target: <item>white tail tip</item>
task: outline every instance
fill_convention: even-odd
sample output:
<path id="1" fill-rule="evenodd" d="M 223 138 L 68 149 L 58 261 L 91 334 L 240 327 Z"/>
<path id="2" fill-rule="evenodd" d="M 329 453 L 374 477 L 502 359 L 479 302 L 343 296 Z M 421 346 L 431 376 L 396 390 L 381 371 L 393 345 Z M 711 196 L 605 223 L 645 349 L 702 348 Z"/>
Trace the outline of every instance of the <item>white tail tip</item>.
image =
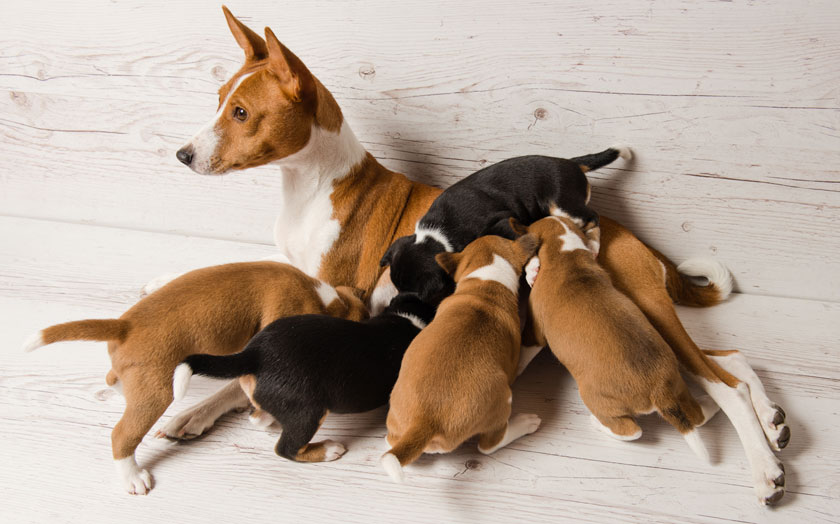
<path id="1" fill-rule="evenodd" d="M 709 453 L 700 437 L 698 430 L 695 429 L 683 435 L 691 450 L 706 463 L 710 463 L 711 461 Z"/>
<path id="2" fill-rule="evenodd" d="M 27 338 L 22 347 L 23 352 L 29 352 L 33 351 L 38 348 L 46 345 L 42 335 L 42 331 L 38 331 Z"/>
<path id="3" fill-rule="evenodd" d="M 405 476 L 404 472 L 398 458 L 390 452 L 384 454 L 381 459 L 381 464 L 392 480 L 398 483 L 404 482 Z"/>
<path id="4" fill-rule="evenodd" d="M 733 287 L 733 278 L 731 273 L 723 264 L 712 258 L 698 258 L 688 260 L 680 264 L 677 268 L 678 272 L 693 277 L 700 277 L 705 278 L 719 291 L 721 300 L 725 299 L 731 294 Z"/>
<path id="5" fill-rule="evenodd" d="M 173 395 L 175 400 L 180 400 L 184 397 L 189 386 L 190 380 L 193 373 L 192 368 L 186 363 L 181 363 L 175 368 L 173 380 Z"/>
<path id="6" fill-rule="evenodd" d="M 610 147 L 618 152 L 619 157 L 626 161 L 632 160 L 633 156 L 632 150 L 628 146 L 624 145 L 614 145 Z"/>

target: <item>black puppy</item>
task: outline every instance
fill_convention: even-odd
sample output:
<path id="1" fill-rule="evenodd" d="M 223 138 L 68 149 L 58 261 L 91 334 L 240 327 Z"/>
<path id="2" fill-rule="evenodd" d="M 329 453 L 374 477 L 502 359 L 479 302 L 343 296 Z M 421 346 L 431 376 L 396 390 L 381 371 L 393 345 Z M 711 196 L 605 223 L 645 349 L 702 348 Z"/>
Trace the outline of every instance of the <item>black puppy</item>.
<path id="1" fill-rule="evenodd" d="M 386 404 L 398 375 L 404 352 L 418 333 L 434 317 L 435 309 L 422 301 L 413 292 L 396 295 L 382 314 L 361 322 L 321 315 L 304 315 L 282 318 L 271 323 L 251 339 L 243 351 L 230 356 L 191 355 L 175 368 L 174 389 L 176 399 L 184 397 L 192 373 L 220 378 L 240 378 L 240 383 L 256 409 L 251 421 L 271 422 L 269 415 L 280 422 L 283 432 L 275 447 L 276 454 L 291 460 L 313 462 L 335 460 L 344 453 L 346 447 L 335 441 L 310 442 L 328 412 L 343 413 L 364 412 Z"/>
<path id="2" fill-rule="evenodd" d="M 509 225 L 509 218 L 513 217 L 522 223 L 528 225 L 554 212 L 559 212 L 579 221 L 582 228 L 598 225 L 598 214 L 588 207 L 590 188 L 585 173 L 607 165 L 619 157 L 629 160 L 633 156 L 627 147 L 608 149 L 599 153 L 568 159 L 532 155 L 508 159 L 482 169 L 454 184 L 437 197 L 426 214 L 418 221 L 414 234 L 397 239 L 381 258 L 380 265 L 391 267 L 390 278 L 399 291 L 417 292 L 423 300 L 435 305 L 454 291 L 454 281 L 435 261 L 435 255 L 443 251 L 458 252 L 481 235 L 493 234 L 515 240 L 516 235 Z"/>

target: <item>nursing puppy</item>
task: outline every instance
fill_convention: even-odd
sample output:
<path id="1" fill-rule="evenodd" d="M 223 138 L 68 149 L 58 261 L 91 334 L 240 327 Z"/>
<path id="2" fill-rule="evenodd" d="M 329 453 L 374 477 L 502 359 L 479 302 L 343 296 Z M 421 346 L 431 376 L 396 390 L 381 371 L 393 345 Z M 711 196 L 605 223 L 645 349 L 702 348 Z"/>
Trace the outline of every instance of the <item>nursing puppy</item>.
<path id="1" fill-rule="evenodd" d="M 275 262 L 253 262 L 222 265 L 192 271 L 174 280 L 141 300 L 118 319 L 83 320 L 51 326 L 35 334 L 26 344 L 25 350 L 29 351 L 44 345 L 67 340 L 86 340 L 107 341 L 112 367 L 105 378 L 108 385 L 121 384 L 126 403 L 124 414 L 112 432 L 112 449 L 118 472 L 125 489 L 131 494 L 146 494 L 151 488 L 151 475 L 137 465 L 134 454 L 139 443 L 173 400 L 172 375 L 177 365 L 187 357 L 199 353 L 224 355 L 239 352 L 256 332 L 278 318 L 307 313 L 325 314 L 360 320 L 368 316 L 365 307 L 352 288 L 334 288 L 309 276 L 292 266 Z"/>
<path id="2" fill-rule="evenodd" d="M 451 293 L 455 286 L 452 280 L 435 261 L 434 256 L 441 252 L 458 252 L 478 236 L 496 234 L 512 240 L 516 236 L 509 226 L 508 219 L 514 216 L 520 223 L 529 224 L 549 214 L 557 208 L 587 224 L 598 225 L 598 215 L 587 206 L 590 195 L 590 186 L 585 173 L 609 164 L 619 157 L 629 160 L 632 156 L 630 150 L 622 147 L 608 149 L 600 153 L 574 158 L 570 160 L 536 155 L 512 158 L 484 168 L 454 184 L 435 199 L 428 211 L 417 223 L 414 234 L 397 239 L 383 255 L 380 264 L 391 268 L 390 278 L 398 290 L 418 292 L 424 300 L 435 304 Z"/>
<path id="3" fill-rule="evenodd" d="M 219 378 L 239 378 L 241 386 L 257 409 L 250 419 L 258 425 L 267 425 L 276 419 L 284 430 L 275 447 L 276 454 L 291 460 L 307 462 L 331 461 L 340 457 L 346 450 L 342 444 L 328 440 L 315 443 L 310 442 L 328 413 L 354 413 L 367 411 L 386 404 L 399 371 L 403 355 L 411 342 L 434 315 L 434 308 L 421 301 L 415 293 L 404 293 L 396 296 L 381 314 L 363 322 L 358 322 L 321 315 L 303 315 L 276 320 L 256 335 L 242 352 L 228 356 L 194 355 L 187 358 L 175 371 L 174 388 L 176 398 L 183 397 L 193 373 Z"/>
<path id="4" fill-rule="evenodd" d="M 570 218 L 551 216 L 538 221 L 526 228 L 511 220 L 511 226 L 520 233 L 536 236 L 540 241 L 539 257 L 528 263 L 525 276 L 532 288 L 529 298 L 531 320 L 536 344 L 547 345 L 577 381 L 581 398 L 592 414 L 592 422 L 608 435 L 621 440 L 636 440 L 643 434 L 633 416 L 656 411 L 679 431 L 696 454 L 708 461 L 708 452 L 695 430 L 717 411 L 717 405 L 710 401 L 701 406 L 690 394 L 680 374 L 677 361 L 670 348 L 631 300 L 613 287 L 609 275 L 596 263 L 599 228 L 590 228 L 585 235 Z"/>
<path id="5" fill-rule="evenodd" d="M 510 418 L 512 396 L 510 385 L 514 379 L 519 357 L 521 335 L 517 301 L 517 295 L 522 267 L 536 250 L 536 240 L 528 234 L 513 242 L 498 236 L 485 236 L 474 241 L 460 254 L 442 253 L 435 257 L 443 269 L 453 276 L 457 285 L 455 293 L 441 302 L 434 320 L 420 333 L 407 350 L 390 399 L 390 408 L 387 418 L 387 441 L 393 448 L 381 457 L 384 468 L 395 481 L 402 481 L 404 474 L 401 467 L 414 461 L 424 452 L 449 452 L 474 435 L 479 434 L 479 451 L 488 454 L 537 429 L 541 420 L 535 415 L 518 415 Z"/>

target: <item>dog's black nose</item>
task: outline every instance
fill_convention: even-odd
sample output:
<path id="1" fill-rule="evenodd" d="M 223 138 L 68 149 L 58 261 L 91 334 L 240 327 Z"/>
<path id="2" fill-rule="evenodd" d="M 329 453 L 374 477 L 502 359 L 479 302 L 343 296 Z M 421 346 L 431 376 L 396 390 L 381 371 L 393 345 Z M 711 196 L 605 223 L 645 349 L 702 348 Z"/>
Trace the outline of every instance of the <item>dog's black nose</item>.
<path id="1" fill-rule="evenodd" d="M 179 161 L 188 166 L 191 164 L 193 157 L 193 151 L 191 146 L 185 146 L 177 151 L 176 156 Z"/>

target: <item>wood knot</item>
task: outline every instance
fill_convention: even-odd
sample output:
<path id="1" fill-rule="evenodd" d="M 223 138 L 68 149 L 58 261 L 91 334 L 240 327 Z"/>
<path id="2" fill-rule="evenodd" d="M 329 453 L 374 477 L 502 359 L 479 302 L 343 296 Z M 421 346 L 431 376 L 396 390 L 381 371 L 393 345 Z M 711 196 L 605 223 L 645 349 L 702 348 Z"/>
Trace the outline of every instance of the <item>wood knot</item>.
<path id="1" fill-rule="evenodd" d="M 693 224 L 691 222 L 687 221 L 681 224 L 681 229 L 686 232 L 690 232 L 693 228 Z"/>
<path id="2" fill-rule="evenodd" d="M 537 108 L 534 112 L 534 117 L 539 120 L 543 120 L 548 116 L 548 112 L 546 109 L 542 108 Z"/>
<path id="3" fill-rule="evenodd" d="M 22 107 L 28 107 L 29 105 L 28 100 L 25 93 L 16 91 L 10 91 L 9 94 L 11 100 L 16 104 Z"/>
<path id="4" fill-rule="evenodd" d="M 225 81 L 227 77 L 227 72 L 225 68 L 220 65 L 216 65 L 211 70 L 211 74 L 216 80 L 221 81 Z"/>
<path id="5" fill-rule="evenodd" d="M 359 68 L 358 73 L 361 78 L 365 80 L 369 80 L 369 81 L 374 79 L 376 73 L 375 68 L 373 64 L 368 63 L 364 64 Z"/>
<path id="6" fill-rule="evenodd" d="M 477 460 L 474 459 L 470 459 L 466 461 L 464 465 L 467 470 L 477 470 L 481 468 L 481 462 Z"/>
<path id="7" fill-rule="evenodd" d="M 108 388 L 97 391 L 94 394 L 94 398 L 100 401 L 106 401 L 113 397 L 116 393 L 114 389 Z"/>

